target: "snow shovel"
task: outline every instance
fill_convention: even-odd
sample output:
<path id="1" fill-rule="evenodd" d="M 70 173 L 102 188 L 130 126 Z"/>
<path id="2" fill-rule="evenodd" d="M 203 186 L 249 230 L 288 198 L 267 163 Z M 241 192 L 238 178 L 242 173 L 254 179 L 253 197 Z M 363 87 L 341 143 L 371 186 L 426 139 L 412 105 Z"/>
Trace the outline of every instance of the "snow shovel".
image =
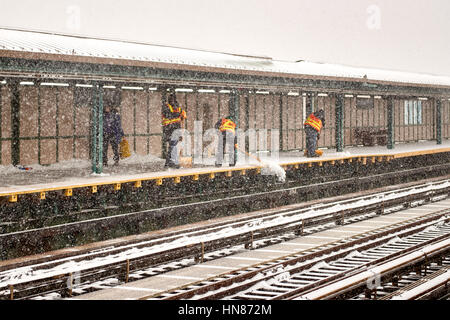
<path id="1" fill-rule="evenodd" d="M 119 147 L 119 151 L 120 157 L 122 159 L 127 158 L 131 156 L 130 150 L 128 142 L 124 137 L 120 143 Z"/>
<path id="2" fill-rule="evenodd" d="M 257 156 L 252 155 L 244 150 L 241 150 L 241 149 L 237 147 L 237 144 L 236 146 L 236 150 L 240 151 L 241 152 L 254 159 L 256 159 L 259 163 L 263 164 L 262 160 Z"/>
<path id="3" fill-rule="evenodd" d="M 318 156 L 322 156 L 323 155 L 323 151 L 319 149 L 316 149 L 315 152 Z M 304 152 L 304 156 L 308 155 L 307 154 L 307 150 L 305 148 Z"/>

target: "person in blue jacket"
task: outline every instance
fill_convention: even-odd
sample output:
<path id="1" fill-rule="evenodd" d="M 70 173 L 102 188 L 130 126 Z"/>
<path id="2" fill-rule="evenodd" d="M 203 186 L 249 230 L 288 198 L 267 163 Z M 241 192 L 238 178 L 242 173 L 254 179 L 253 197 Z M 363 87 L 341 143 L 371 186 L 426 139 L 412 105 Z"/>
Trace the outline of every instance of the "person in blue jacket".
<path id="1" fill-rule="evenodd" d="M 119 145 L 124 135 L 121 123 L 121 117 L 116 109 L 109 106 L 104 107 L 103 126 L 103 165 L 108 167 L 108 147 L 110 143 L 114 154 L 114 165 L 118 165 L 119 161 Z"/>

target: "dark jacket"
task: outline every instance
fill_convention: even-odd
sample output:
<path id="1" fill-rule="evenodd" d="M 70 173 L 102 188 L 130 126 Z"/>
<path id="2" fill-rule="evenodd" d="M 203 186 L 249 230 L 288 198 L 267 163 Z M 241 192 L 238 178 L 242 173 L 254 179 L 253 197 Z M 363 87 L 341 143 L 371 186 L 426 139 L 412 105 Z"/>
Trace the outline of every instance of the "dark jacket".
<path id="1" fill-rule="evenodd" d="M 321 109 L 313 113 L 314 115 L 315 116 L 321 120 L 322 121 L 322 125 L 324 128 L 325 124 L 325 117 L 324 110 Z"/>
<path id="2" fill-rule="evenodd" d="M 121 141 L 124 134 L 121 124 L 121 118 L 120 116 L 117 112 L 113 111 L 109 111 L 111 112 L 106 112 L 104 113 L 103 124 L 103 132 L 104 136 L 112 136 L 114 137 L 117 144 L 119 144 Z"/>
<path id="3" fill-rule="evenodd" d="M 172 123 L 167 125 L 163 125 L 163 130 L 164 140 L 170 140 L 170 136 L 171 137 L 173 132 L 178 129 L 181 129 L 181 122 L 185 119 L 186 115 L 185 111 L 180 107 L 179 107 L 178 103 L 174 103 L 173 107 L 175 110 L 179 108 L 179 112 L 172 112 L 167 104 L 164 107 L 162 113 L 163 118 L 170 119 L 176 119 L 181 117 L 181 121 L 177 122 Z"/>

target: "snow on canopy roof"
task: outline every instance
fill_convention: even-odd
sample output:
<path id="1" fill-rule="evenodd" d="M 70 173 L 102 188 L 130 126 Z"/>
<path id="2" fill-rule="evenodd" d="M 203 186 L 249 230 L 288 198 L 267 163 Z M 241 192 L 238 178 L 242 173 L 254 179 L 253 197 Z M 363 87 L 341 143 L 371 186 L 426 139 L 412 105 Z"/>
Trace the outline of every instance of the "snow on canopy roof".
<path id="1" fill-rule="evenodd" d="M 283 73 L 316 76 L 361 79 L 416 84 L 437 85 L 450 86 L 450 77 L 375 69 L 364 68 L 322 63 L 315 63 L 304 61 L 296 62 L 278 61 L 262 57 L 255 57 L 187 49 L 114 40 L 88 38 L 84 37 L 52 34 L 40 32 L 5 29 L 0 29 L 0 50 L 53 54 L 102 58 L 117 59 L 186 65 L 205 67 L 276 73 Z"/>

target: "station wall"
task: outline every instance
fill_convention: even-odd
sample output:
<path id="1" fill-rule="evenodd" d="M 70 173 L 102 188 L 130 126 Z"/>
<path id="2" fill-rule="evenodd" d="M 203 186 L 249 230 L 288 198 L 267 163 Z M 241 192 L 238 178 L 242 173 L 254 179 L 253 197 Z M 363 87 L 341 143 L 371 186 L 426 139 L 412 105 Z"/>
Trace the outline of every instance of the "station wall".
<path id="1" fill-rule="evenodd" d="M 11 164 L 11 98 L 10 100 L 11 94 L 9 87 L 0 84 L 0 165 L 7 165 Z"/>
<path id="2" fill-rule="evenodd" d="M 91 115 L 93 102 L 93 88 L 88 88 L 33 85 L 19 85 L 20 100 L 19 125 L 19 156 L 20 164 L 27 165 L 39 164 L 46 165 L 73 159 L 89 160 L 90 156 Z M 301 93 L 290 95 L 270 92 L 256 93 L 257 90 L 240 91 L 238 116 L 240 130 L 266 130 L 266 140 L 258 139 L 257 150 L 268 151 L 272 149 L 271 132 L 277 130 L 280 134 L 279 145 L 281 151 L 303 150 L 306 144 L 303 123 L 306 116 L 306 96 Z M 151 155 L 161 158 L 162 148 L 162 138 L 161 115 L 162 93 L 157 90 L 136 90 L 114 89 L 118 91 L 120 100 L 117 106 L 122 119 L 122 125 L 131 150 L 138 155 Z M 408 142 L 436 139 L 436 112 L 434 100 L 420 100 L 420 112 L 414 107 L 414 116 L 408 116 L 408 101 L 416 101 L 416 105 L 418 100 L 394 99 L 394 142 Z M 228 90 L 221 92 L 217 89 L 213 92 L 176 92 L 177 100 L 187 113 L 186 128 L 193 138 L 195 121 L 203 121 L 203 132 L 213 127 L 220 118 L 229 114 L 229 103 L 231 96 Z M 375 129 L 387 129 L 387 101 L 381 97 L 373 99 L 373 107 L 365 108 L 357 107 L 357 96 L 347 96 L 343 98 L 344 108 L 344 146 L 356 145 L 355 129 L 371 127 Z M 7 85 L 0 85 L 0 165 L 8 165 L 12 163 L 13 119 L 11 101 L 11 88 Z M 322 148 L 335 148 L 336 114 L 335 110 L 336 98 L 332 95 L 321 94 L 312 96 L 312 110 L 325 109 L 326 121 L 318 145 Z M 442 137 L 446 139 L 450 138 L 450 101 L 442 101 Z M 112 159 L 112 149 L 107 153 Z M 214 154 L 215 150 L 209 150 L 209 155 Z"/>
<path id="3" fill-rule="evenodd" d="M 153 91 L 135 90 L 120 90 L 121 100 L 119 110 L 122 121 L 122 126 L 124 131 L 125 137 L 129 141 L 130 150 L 138 155 L 145 155 L 149 154 L 158 155 L 161 153 L 161 93 Z M 110 159 L 112 156 L 111 145 L 108 154 Z"/>

